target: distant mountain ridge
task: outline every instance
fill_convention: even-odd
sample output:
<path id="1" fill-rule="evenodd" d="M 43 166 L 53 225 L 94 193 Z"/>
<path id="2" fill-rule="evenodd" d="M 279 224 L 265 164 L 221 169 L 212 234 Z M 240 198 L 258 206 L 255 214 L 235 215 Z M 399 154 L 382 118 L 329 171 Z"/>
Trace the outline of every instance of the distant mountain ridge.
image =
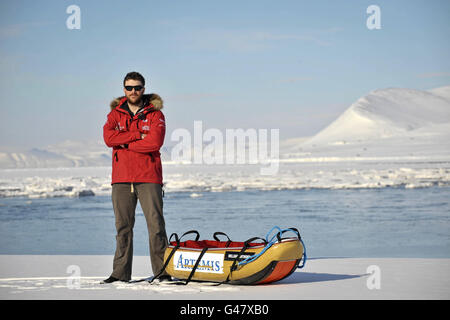
<path id="1" fill-rule="evenodd" d="M 315 157 L 357 157 L 384 157 L 388 155 L 416 157 L 424 157 L 442 155 L 447 158 L 450 154 L 450 85 L 429 90 L 420 90 L 400 88 L 391 88 L 374 90 L 357 100 L 334 121 L 327 127 L 311 138 L 295 138 L 280 142 L 280 157 L 301 159 Z M 111 166 L 111 149 L 106 147 L 103 141 L 74 141 L 68 140 L 61 143 L 42 148 L 34 148 L 30 150 L 17 152 L 7 151 L 0 152 L 0 169 L 29 168 L 42 168 Z M 164 146 L 161 151 L 163 161 L 171 161 L 170 148 Z"/>
<path id="2" fill-rule="evenodd" d="M 42 168 L 65 167 L 100 166 L 111 164 L 111 157 L 110 152 L 106 147 L 97 142 L 77 142 L 68 140 L 56 145 L 49 146 L 45 149 L 38 148 L 34 148 L 30 150 L 14 152 L 0 152 L 0 168 L 10 169 L 15 168 Z"/>
<path id="3" fill-rule="evenodd" d="M 428 129 L 434 132 L 441 127 L 446 130 L 446 124 L 450 124 L 450 85 L 426 91 L 400 88 L 391 88 L 374 90 L 354 103 L 328 126 L 310 139 L 308 143 L 317 145 L 334 144 L 340 142 L 362 141 L 399 136 L 412 133 L 413 131 L 420 130 L 419 135 Z"/>
<path id="4" fill-rule="evenodd" d="M 12 152 L 13 151 L 4 152 L 0 152 L 0 168 L 4 169 L 25 168 L 52 168 L 65 167 L 110 166 L 112 160 L 111 149 L 106 146 L 103 141 L 79 141 L 67 140 L 57 144 L 48 146 L 45 149 L 41 148 L 32 148 L 31 150 Z M 161 148 L 162 159 L 168 159 L 168 152 L 166 147 Z"/>

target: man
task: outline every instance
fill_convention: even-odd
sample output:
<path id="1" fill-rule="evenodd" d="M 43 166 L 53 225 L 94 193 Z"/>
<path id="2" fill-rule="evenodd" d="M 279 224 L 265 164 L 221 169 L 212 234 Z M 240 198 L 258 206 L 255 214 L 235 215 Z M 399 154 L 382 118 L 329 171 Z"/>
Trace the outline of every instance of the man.
<path id="1" fill-rule="evenodd" d="M 115 215 L 116 237 L 116 248 L 111 276 L 102 283 L 108 283 L 131 280 L 133 251 L 133 230 L 135 219 L 135 211 L 138 198 L 143 210 L 148 229 L 151 264 L 154 275 L 159 274 L 163 266 L 164 253 L 168 244 L 163 213 L 162 186 L 162 168 L 159 150 L 163 144 L 165 133 L 165 119 L 162 112 L 163 102 L 157 94 L 145 94 L 145 78 L 137 72 L 129 72 L 123 80 L 125 96 L 114 99 L 111 103 L 111 111 L 103 128 L 104 141 L 108 147 L 112 147 L 112 201 Z M 169 275 L 162 273 L 159 281 L 170 280 Z"/>

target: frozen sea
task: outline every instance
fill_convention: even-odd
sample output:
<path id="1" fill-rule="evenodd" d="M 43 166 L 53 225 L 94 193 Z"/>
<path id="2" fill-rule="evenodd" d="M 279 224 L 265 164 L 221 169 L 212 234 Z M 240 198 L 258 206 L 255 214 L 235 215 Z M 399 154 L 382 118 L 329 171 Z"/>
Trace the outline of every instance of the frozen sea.
<path id="1" fill-rule="evenodd" d="M 330 189 L 323 188 L 271 190 L 235 190 L 218 192 L 204 191 L 166 191 L 164 202 L 164 212 L 168 236 L 174 232 L 180 234 L 192 229 L 199 230 L 202 239 L 212 239 L 212 234 L 216 231 L 226 232 L 232 240 L 243 241 L 254 236 L 263 237 L 274 226 L 299 228 L 309 257 L 391 257 L 450 258 L 450 185 L 409 188 L 404 186 L 373 188 L 352 188 Z M 0 254 L 79 255 L 113 255 L 115 247 L 115 235 L 114 218 L 110 195 L 98 195 L 82 197 L 55 197 L 33 198 L 20 196 L 0 198 Z M 148 237 L 143 212 L 138 204 L 134 234 L 134 255 L 148 255 Z"/>

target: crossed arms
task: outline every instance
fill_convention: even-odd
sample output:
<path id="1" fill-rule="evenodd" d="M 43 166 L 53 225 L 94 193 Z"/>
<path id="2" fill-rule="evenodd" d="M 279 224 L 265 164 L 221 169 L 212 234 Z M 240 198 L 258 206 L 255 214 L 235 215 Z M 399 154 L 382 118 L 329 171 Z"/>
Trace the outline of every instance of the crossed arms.
<path id="1" fill-rule="evenodd" d="M 108 115 L 108 119 L 103 127 L 103 135 L 105 143 L 109 147 L 118 147 L 127 148 L 131 151 L 142 153 L 149 153 L 159 151 L 163 144 L 165 135 L 165 120 L 162 112 L 154 112 L 152 117 L 148 117 L 150 124 L 150 130 L 148 134 L 145 134 L 138 131 L 119 130 L 118 124 L 111 113 Z"/>

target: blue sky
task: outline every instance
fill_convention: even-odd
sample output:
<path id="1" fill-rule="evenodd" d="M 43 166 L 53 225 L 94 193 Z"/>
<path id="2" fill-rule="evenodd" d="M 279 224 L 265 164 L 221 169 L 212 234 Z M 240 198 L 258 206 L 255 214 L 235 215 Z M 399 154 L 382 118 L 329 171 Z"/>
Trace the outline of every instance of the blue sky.
<path id="1" fill-rule="evenodd" d="M 372 90 L 387 87 L 426 89 L 450 84 L 450 1 L 362 1 L 257 1 L 9 1 L 0 3 L 0 56 L 2 125 L 0 131 L 0 149 L 41 147 L 67 140 L 102 139 L 102 128 L 112 98 L 121 95 L 123 76 L 130 71 L 140 71 L 147 80 L 146 92 L 156 92 L 163 97 L 168 128 L 166 142 L 170 144 L 170 133 L 177 128 L 192 130 L 194 120 L 203 120 L 203 128 L 251 128 L 280 129 L 281 139 L 313 135 L 330 123 L 354 101 Z M 66 8 L 74 3 L 81 8 L 81 30 L 69 30 L 66 26 Z M 367 7 L 374 4 L 381 8 L 381 30 L 370 30 L 366 27 Z"/>

